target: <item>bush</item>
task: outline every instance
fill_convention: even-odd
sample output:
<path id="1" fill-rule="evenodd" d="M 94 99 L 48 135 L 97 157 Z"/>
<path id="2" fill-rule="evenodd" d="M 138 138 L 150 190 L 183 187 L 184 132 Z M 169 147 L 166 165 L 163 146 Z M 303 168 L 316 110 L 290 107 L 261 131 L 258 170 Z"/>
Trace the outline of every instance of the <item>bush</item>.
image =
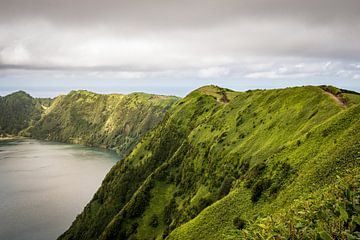
<path id="1" fill-rule="evenodd" d="M 226 176 L 221 185 L 218 192 L 218 199 L 220 199 L 225 196 L 230 192 L 232 185 L 232 183 L 234 179 L 235 178 Z"/>
<path id="2" fill-rule="evenodd" d="M 271 184 L 271 180 L 265 178 L 260 180 L 253 186 L 252 190 L 252 194 L 251 199 L 253 203 L 257 202 L 260 198 L 262 194 L 263 191 L 269 188 Z"/>
<path id="3" fill-rule="evenodd" d="M 150 191 L 152 188 L 153 187 L 151 183 L 146 186 L 140 189 L 139 188 L 139 193 L 135 195 L 134 200 L 135 201 L 128 205 L 127 212 L 128 217 L 132 218 L 140 216 L 145 210 L 149 202 L 150 198 Z"/>
<path id="4" fill-rule="evenodd" d="M 157 227 L 159 223 L 158 220 L 158 216 L 155 214 L 153 214 L 150 221 L 149 225 L 154 228 L 156 228 Z"/>
<path id="5" fill-rule="evenodd" d="M 250 161 L 251 160 L 248 159 L 244 160 L 240 163 L 239 170 L 241 174 L 245 174 L 249 169 L 250 165 Z"/>
<path id="6" fill-rule="evenodd" d="M 236 126 L 238 127 L 242 124 L 243 124 L 244 121 L 241 115 L 239 113 L 239 115 L 236 120 Z"/>
<path id="7" fill-rule="evenodd" d="M 233 220 L 233 224 L 236 228 L 240 230 L 244 229 L 246 225 L 246 221 L 239 217 L 235 217 Z"/>
<path id="8" fill-rule="evenodd" d="M 214 202 L 213 198 L 209 197 L 205 198 L 200 198 L 198 204 L 197 211 L 200 212 L 208 206 L 209 206 Z"/>
<path id="9" fill-rule="evenodd" d="M 172 198 L 169 203 L 169 204 L 165 206 L 164 211 L 164 216 L 163 221 L 164 219 L 165 224 L 170 225 L 170 224 L 172 221 L 172 217 L 176 210 L 177 206 L 176 202 L 174 198 Z"/>
<path id="10" fill-rule="evenodd" d="M 224 141 L 227 137 L 228 133 L 227 132 L 223 132 L 218 138 L 218 143 L 220 144 L 224 142 Z"/>
<path id="11" fill-rule="evenodd" d="M 278 192 L 281 188 L 281 185 L 280 187 L 279 183 L 275 184 L 274 184 L 270 187 L 269 191 L 271 196 L 272 196 L 278 193 Z"/>
<path id="12" fill-rule="evenodd" d="M 267 167 L 265 163 L 260 163 L 251 168 L 246 177 L 245 187 L 247 188 L 251 188 L 253 185 L 255 180 L 260 178 L 263 173 L 266 169 L 266 167 Z"/>
<path id="13" fill-rule="evenodd" d="M 135 223 L 131 224 L 130 228 L 126 235 L 129 236 L 132 234 L 136 233 L 137 231 L 137 229 L 139 225 L 136 221 Z"/>
<path id="14" fill-rule="evenodd" d="M 162 235 L 162 239 L 166 239 L 167 235 L 168 236 L 170 232 L 169 226 L 166 226 L 164 231 Z"/>

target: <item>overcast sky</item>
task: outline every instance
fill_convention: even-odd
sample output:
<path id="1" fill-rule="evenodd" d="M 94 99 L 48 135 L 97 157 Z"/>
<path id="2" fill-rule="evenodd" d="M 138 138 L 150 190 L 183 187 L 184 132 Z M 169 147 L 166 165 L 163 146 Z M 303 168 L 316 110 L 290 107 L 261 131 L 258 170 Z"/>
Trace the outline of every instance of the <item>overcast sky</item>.
<path id="1" fill-rule="evenodd" d="M 331 84 L 350 89 L 360 91 L 360 0 L 354 0 L 196 0 L 151 0 L 60 0 L 0 0 L 0 96 L 18 89 L 26 90 L 36 96 L 54 96 L 60 93 L 65 93 L 72 89 L 87 89 L 99 92 L 123 92 L 140 91 L 178 95 L 184 95 L 189 91 L 197 87 L 208 84 L 215 84 L 240 90 L 252 88 L 269 88 L 299 85 L 308 85 Z"/>

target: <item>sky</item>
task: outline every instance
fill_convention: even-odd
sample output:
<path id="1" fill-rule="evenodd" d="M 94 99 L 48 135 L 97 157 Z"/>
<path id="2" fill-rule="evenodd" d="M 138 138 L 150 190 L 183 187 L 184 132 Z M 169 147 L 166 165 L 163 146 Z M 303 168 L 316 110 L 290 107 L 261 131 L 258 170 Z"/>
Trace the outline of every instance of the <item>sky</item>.
<path id="1" fill-rule="evenodd" d="M 238 90 L 277 88 L 293 86 L 328 84 L 360 92 L 360 0 L 196 0 L 60 0 L 0 0 L 0 96 L 18 90 L 25 90 L 34 96 L 43 97 L 51 97 L 68 92 L 73 89 L 84 89 L 104 93 L 116 92 L 125 93 L 136 91 L 183 96 L 192 90 L 203 85 L 213 84 Z"/>

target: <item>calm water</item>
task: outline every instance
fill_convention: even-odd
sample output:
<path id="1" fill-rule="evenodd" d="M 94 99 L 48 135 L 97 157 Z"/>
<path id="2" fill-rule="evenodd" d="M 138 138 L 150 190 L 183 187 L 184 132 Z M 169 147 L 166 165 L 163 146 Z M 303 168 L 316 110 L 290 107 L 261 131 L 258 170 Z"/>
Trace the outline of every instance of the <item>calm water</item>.
<path id="1" fill-rule="evenodd" d="M 0 239 L 9 240 L 48 240 L 55 239 L 68 228 L 75 218 L 82 210 L 101 184 L 102 179 L 114 164 L 118 158 L 113 152 L 73 145 L 45 142 L 34 140 L 23 140 L 5 144 L 0 143 Z"/>

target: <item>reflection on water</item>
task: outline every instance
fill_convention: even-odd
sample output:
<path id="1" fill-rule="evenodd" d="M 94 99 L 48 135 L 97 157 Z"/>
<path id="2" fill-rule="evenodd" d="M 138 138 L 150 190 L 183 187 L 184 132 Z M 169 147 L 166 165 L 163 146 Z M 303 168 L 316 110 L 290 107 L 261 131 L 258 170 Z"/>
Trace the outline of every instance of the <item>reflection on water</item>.
<path id="1" fill-rule="evenodd" d="M 115 163 L 118 157 L 112 152 L 75 145 L 63 144 L 31 140 L 22 140 L 13 142 L 0 144 L 0 239 L 13 240 L 49 240 L 54 239 L 67 229 L 96 191 L 105 175 Z"/>

